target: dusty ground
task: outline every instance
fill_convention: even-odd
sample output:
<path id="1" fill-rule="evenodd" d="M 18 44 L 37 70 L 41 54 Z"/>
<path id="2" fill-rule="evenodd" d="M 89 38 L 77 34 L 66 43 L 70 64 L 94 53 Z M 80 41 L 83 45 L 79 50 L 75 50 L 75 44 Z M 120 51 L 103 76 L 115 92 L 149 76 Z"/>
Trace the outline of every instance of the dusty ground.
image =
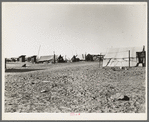
<path id="1" fill-rule="evenodd" d="M 98 62 L 78 62 L 76 63 L 50 64 L 27 64 L 27 68 L 23 68 L 21 63 L 7 63 L 7 69 L 5 75 L 5 112 L 23 112 L 27 113 L 34 112 L 65 113 L 79 113 L 140 113 L 145 113 L 145 68 L 141 67 L 133 67 L 127 70 L 114 70 L 110 68 L 99 68 Z M 129 100 L 121 100 L 124 96 L 128 96 Z"/>

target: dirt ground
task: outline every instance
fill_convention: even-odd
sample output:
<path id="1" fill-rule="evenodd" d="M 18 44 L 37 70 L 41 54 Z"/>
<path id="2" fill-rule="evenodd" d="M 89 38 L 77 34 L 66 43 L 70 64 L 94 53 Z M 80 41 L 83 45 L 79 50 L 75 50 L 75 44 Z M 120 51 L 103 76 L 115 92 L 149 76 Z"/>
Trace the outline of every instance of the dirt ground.
<path id="1" fill-rule="evenodd" d="M 35 64 L 27 63 L 27 67 L 21 67 L 24 63 L 7 63 L 7 69 L 5 72 L 5 112 L 33 113 L 41 113 L 45 112 L 52 113 L 111 113 L 145 113 L 145 90 L 146 92 L 145 80 L 146 72 L 144 67 L 132 67 L 127 70 L 116 68 L 99 68 L 99 62 L 82 62 L 70 63 L 48 64 Z"/>

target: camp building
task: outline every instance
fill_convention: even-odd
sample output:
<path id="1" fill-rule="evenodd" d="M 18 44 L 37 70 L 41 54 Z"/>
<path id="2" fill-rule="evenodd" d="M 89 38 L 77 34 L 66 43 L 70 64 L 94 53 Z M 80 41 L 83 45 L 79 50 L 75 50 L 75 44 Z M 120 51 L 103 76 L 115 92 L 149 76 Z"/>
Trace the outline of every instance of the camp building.
<path id="1" fill-rule="evenodd" d="M 20 56 L 19 57 L 19 61 L 21 62 L 25 62 L 25 56 L 27 55 L 22 55 Z"/>
<path id="2" fill-rule="evenodd" d="M 36 63 L 36 57 L 38 56 L 35 55 L 30 57 L 31 58 L 31 62 L 34 63 Z"/>

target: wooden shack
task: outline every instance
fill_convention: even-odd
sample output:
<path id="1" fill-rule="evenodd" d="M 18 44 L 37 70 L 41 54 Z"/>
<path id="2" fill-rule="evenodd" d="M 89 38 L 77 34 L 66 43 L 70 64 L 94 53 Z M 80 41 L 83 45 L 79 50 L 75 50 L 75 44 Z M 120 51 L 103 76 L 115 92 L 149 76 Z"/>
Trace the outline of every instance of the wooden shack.
<path id="1" fill-rule="evenodd" d="M 144 68 L 146 65 L 146 51 L 141 51 L 143 52 L 136 52 L 137 61 L 137 65 L 135 66 L 137 66 L 141 63 Z"/>
<path id="2" fill-rule="evenodd" d="M 36 57 L 38 56 L 35 55 L 30 57 L 31 58 L 31 62 L 34 63 L 36 63 Z"/>
<path id="3" fill-rule="evenodd" d="M 21 62 L 25 62 L 25 56 L 27 55 L 22 55 L 20 56 L 19 57 L 19 61 Z"/>
<path id="4" fill-rule="evenodd" d="M 143 67 L 146 67 L 146 55 L 145 46 L 143 46 L 143 51 L 139 52 L 136 52 L 137 63 L 136 66 L 137 66 L 141 63 Z"/>

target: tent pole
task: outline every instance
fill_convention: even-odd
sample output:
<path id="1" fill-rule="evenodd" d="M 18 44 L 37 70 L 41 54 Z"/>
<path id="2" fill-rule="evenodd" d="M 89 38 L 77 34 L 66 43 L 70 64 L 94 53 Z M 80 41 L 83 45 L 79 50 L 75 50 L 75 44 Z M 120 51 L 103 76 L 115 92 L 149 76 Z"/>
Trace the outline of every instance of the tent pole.
<path id="1" fill-rule="evenodd" d="M 130 49 L 129 51 L 129 69 L 130 67 Z"/>
<path id="2" fill-rule="evenodd" d="M 39 55 L 41 44 L 39 47 L 38 53 L 37 57 L 38 56 L 39 59 Z"/>

